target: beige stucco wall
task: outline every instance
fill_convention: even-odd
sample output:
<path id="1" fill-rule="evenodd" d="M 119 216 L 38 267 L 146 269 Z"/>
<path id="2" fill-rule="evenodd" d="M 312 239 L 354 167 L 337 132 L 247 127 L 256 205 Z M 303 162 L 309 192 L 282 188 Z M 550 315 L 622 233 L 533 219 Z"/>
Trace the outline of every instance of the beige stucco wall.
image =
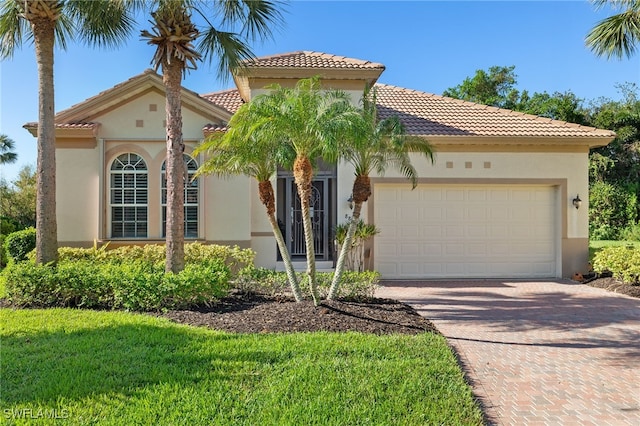
<path id="1" fill-rule="evenodd" d="M 588 260 L 588 153 L 584 152 L 529 152 L 523 147 L 521 152 L 437 152 L 435 164 L 431 164 L 425 158 L 412 155 L 412 160 L 420 179 L 437 179 L 438 183 L 460 180 L 466 184 L 476 179 L 479 183 L 487 183 L 487 180 L 497 180 L 501 183 L 517 184 L 519 180 L 525 180 L 529 183 L 537 181 L 558 185 L 560 216 L 556 225 L 558 232 L 561 276 L 568 277 L 577 271 L 584 271 Z M 351 193 L 353 178 L 353 168 L 347 164 L 340 164 L 338 171 L 338 218 L 344 218 L 345 214 L 349 214 L 348 206 L 341 201 L 347 199 Z M 581 208 L 577 211 L 572 204 L 572 200 L 578 193 L 583 201 Z M 394 170 L 388 170 L 383 177 L 390 178 L 402 178 L 401 174 Z M 365 221 L 371 208 L 365 207 L 362 214 Z"/>
<path id="2" fill-rule="evenodd" d="M 166 157 L 164 97 L 155 91 L 150 91 L 128 103 L 107 110 L 98 116 L 92 117 L 92 121 L 100 123 L 95 146 L 90 149 L 73 148 L 73 142 L 64 144 L 71 148 L 57 149 L 58 179 L 57 208 L 59 220 L 59 241 L 73 245 L 87 245 L 96 240 L 108 240 L 111 234 L 109 200 L 109 169 L 114 159 L 120 154 L 132 152 L 141 156 L 148 165 L 148 239 L 156 242 L 162 239 L 161 192 L 161 166 Z M 245 177 L 225 179 L 208 176 L 200 180 L 200 196 L 199 239 L 208 242 L 237 244 L 247 248 L 251 243 L 251 180 Z M 186 107 L 183 110 L 183 136 L 186 146 L 185 153 L 191 155 L 194 147 L 203 139 L 202 127 L 211 122 L 211 117 L 205 117 Z M 198 165 L 203 163 L 203 156 L 197 156 Z M 100 211 L 104 215 L 100 221 Z M 100 173 L 105 173 L 101 180 Z"/>
<path id="3" fill-rule="evenodd" d="M 99 153 L 98 148 L 92 149 L 57 149 L 56 154 L 56 208 L 58 228 L 58 240 L 64 245 L 75 245 L 79 242 L 91 242 L 98 238 L 99 210 L 99 167 Z"/>

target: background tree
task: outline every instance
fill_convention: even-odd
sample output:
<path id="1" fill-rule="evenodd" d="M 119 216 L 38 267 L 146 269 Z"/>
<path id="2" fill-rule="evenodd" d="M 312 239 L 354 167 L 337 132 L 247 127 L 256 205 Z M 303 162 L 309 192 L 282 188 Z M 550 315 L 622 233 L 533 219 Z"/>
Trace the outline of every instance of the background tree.
<path id="1" fill-rule="evenodd" d="M 10 183 L 3 179 L 0 182 L 0 215 L 2 222 L 2 233 L 4 234 L 34 226 L 36 222 L 36 175 L 33 166 L 24 166 L 19 172 L 18 177 Z M 5 226 L 11 224 L 12 229 L 8 230 Z"/>
<path id="2" fill-rule="evenodd" d="M 216 133 L 209 137 L 196 149 L 195 153 L 206 152 L 210 158 L 198 169 L 198 174 L 215 174 L 219 176 L 236 175 L 240 174 L 254 178 L 258 181 L 259 197 L 264 206 L 281 255 L 292 292 L 296 301 L 301 302 L 303 298 L 290 255 L 276 217 L 275 195 L 271 180 L 280 164 L 291 164 L 293 156 L 289 146 L 282 144 L 276 139 L 259 137 L 259 132 L 253 132 L 253 125 L 262 118 L 252 114 L 252 102 L 241 106 L 231 119 L 226 133 Z"/>
<path id="3" fill-rule="evenodd" d="M 0 134 L 0 164 L 5 164 L 14 163 L 17 159 L 17 153 L 14 151 L 15 147 L 15 142 L 5 134 Z"/>
<path id="4" fill-rule="evenodd" d="M 253 57 L 247 41 L 272 37 L 272 26 L 279 26 L 283 17 L 277 8 L 278 2 L 263 0 L 223 0 L 214 2 L 182 0 L 161 0 L 153 4 L 156 8 L 152 13 L 152 31 L 144 30 L 140 35 L 157 48 L 152 61 L 156 71 L 161 67 L 166 96 L 166 148 L 167 152 L 166 167 L 167 189 L 166 254 L 166 272 L 180 272 L 184 267 L 184 165 L 182 157 L 185 148 L 182 136 L 181 81 L 186 71 L 197 68 L 197 62 L 203 58 L 217 59 L 219 64 L 219 77 L 227 78 L 229 69 L 240 67 L 243 61 Z M 199 13 L 204 22 L 204 31 L 200 32 L 191 18 L 193 12 Z M 214 17 L 219 17 L 219 25 L 214 26 L 210 20 Z M 231 27 L 225 32 L 220 28 Z"/>
<path id="5" fill-rule="evenodd" d="M 491 66 L 488 71 L 478 69 L 473 77 L 467 77 L 460 85 L 447 89 L 443 92 L 443 96 L 474 102 L 486 105 L 512 109 L 517 102 L 519 95 L 518 91 L 514 88 L 517 81 L 517 77 L 514 71 L 516 66 L 503 67 L 505 66 Z"/>
<path id="6" fill-rule="evenodd" d="M 358 119 L 345 135 L 340 144 L 340 158 L 351 164 L 355 170 L 355 178 L 352 190 L 352 197 L 354 204 L 353 213 L 350 219 L 348 229 L 337 262 L 331 286 L 327 298 L 332 300 L 337 296 L 346 259 L 359 223 L 363 203 L 367 201 L 371 194 L 370 173 L 375 172 L 382 175 L 389 166 L 398 170 L 411 181 L 413 188 L 417 185 L 417 173 L 411 162 L 410 153 L 415 152 L 426 156 L 429 160 L 433 161 L 433 149 L 426 139 L 410 137 L 406 134 L 404 127 L 397 116 L 393 116 L 379 119 L 376 101 L 376 90 L 365 91 L 362 100 L 362 107 L 358 115 Z"/>
<path id="7" fill-rule="evenodd" d="M 621 59 L 625 56 L 629 58 L 634 55 L 640 42 L 640 0 L 592 0 L 598 9 L 608 6 L 621 12 L 611 16 L 600 21 L 591 29 L 586 38 L 586 43 L 597 56 L 604 56 L 608 58 L 614 57 Z"/>
<path id="8" fill-rule="evenodd" d="M 101 46 L 112 46 L 125 40 L 133 27 L 134 22 L 131 16 L 131 1 L 95 0 L 91 1 L 75 0 L 4 0 L 0 6 L 0 56 L 4 58 L 12 55 L 16 48 L 21 47 L 23 40 L 33 41 L 35 49 L 39 83 L 38 88 L 39 102 L 37 148 L 37 176 L 36 263 L 56 262 L 57 256 L 56 187 L 55 188 L 56 165 L 55 157 L 54 96 L 53 64 L 54 60 L 54 42 L 57 41 L 59 48 L 66 49 L 66 39 L 76 36 L 92 45 Z"/>

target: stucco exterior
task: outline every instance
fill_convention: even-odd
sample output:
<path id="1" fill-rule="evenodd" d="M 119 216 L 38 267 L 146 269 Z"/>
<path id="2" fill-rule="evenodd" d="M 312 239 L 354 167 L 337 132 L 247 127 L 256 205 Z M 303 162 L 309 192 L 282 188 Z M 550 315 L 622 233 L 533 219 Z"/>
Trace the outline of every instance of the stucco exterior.
<path id="1" fill-rule="evenodd" d="M 555 276 L 566 276 L 585 269 L 588 256 L 588 154 L 590 148 L 608 143 L 615 135 L 598 130 L 447 99 L 391 86 L 384 86 L 383 114 L 398 114 L 407 121 L 409 132 L 428 139 L 436 152 L 434 164 L 412 153 L 412 161 L 417 171 L 419 186 L 440 185 L 502 185 L 507 186 L 538 185 L 552 188 L 555 202 L 553 225 L 556 235 L 557 266 Z M 165 158 L 165 118 L 162 79 L 150 70 L 57 114 L 57 208 L 59 241 L 61 245 L 83 246 L 110 241 L 112 245 L 163 243 L 161 189 L 162 164 Z M 301 78 L 320 74 L 324 87 L 338 88 L 349 94 L 354 105 L 358 105 L 365 87 L 374 83 L 385 67 L 379 64 L 311 52 L 296 52 L 294 63 L 282 62 L 286 55 L 269 57 L 233 77 L 239 90 L 201 96 L 183 89 L 183 136 L 189 157 L 211 128 L 223 128 L 239 105 L 268 90 L 264 87 L 274 82 L 289 87 Z M 256 253 L 256 266 L 279 268 L 277 248 L 263 206 L 259 201 L 257 183 L 248 177 L 219 178 L 214 176 L 203 176 L 198 179 L 197 236 L 186 240 L 251 247 Z M 142 238 L 113 238 L 110 169 L 116 157 L 128 153 L 138 155 L 147 165 L 146 236 Z M 354 175 L 351 165 L 340 162 L 335 168 L 335 192 L 326 198 L 335 224 L 344 223 L 351 212 L 348 200 L 351 194 Z M 405 182 L 401 174 L 391 169 L 384 176 L 372 175 L 372 186 Z M 363 220 L 375 222 L 376 200 L 373 195 L 363 210 Z M 272 181 L 280 207 L 286 194 L 280 193 L 286 175 L 280 174 Z M 320 267 L 331 268 L 336 256 L 330 253 Z M 426 117 L 431 107 L 445 112 L 443 116 Z M 583 201 L 580 209 L 575 209 L 571 201 L 579 194 Z M 374 243 L 366 251 L 371 260 L 375 259 Z M 201 155 L 193 158 L 199 166 L 206 159 Z M 306 56 L 314 58 L 312 65 L 304 65 Z M 34 134 L 38 134 L 34 125 L 25 125 Z M 405 103 L 402 97 L 413 97 L 412 103 Z M 460 109 L 460 117 L 447 122 Z M 280 213 L 279 218 L 287 218 L 288 210 Z M 333 238 L 329 229 L 325 238 Z"/>

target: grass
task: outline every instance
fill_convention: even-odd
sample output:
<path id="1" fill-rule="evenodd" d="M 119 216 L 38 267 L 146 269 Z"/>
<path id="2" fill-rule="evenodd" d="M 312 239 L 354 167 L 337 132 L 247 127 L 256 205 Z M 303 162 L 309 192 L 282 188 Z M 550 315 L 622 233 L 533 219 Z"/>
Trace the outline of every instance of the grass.
<path id="1" fill-rule="evenodd" d="M 640 248 L 640 241 L 631 241 L 601 240 L 589 240 L 589 260 L 592 261 L 596 253 L 606 247 L 629 246 L 634 246 Z"/>
<path id="2" fill-rule="evenodd" d="M 163 319 L 140 314 L 63 309 L 37 310 L 0 309 L 0 336 L 2 341 L 0 415 L 10 424 L 28 424 L 38 417 L 38 424 L 72 424 L 120 425 L 125 418 L 127 424 L 152 425 L 477 425 L 482 424 L 482 415 L 445 339 L 434 334 L 378 336 L 355 333 L 317 333 L 240 335 L 175 324 Z"/>

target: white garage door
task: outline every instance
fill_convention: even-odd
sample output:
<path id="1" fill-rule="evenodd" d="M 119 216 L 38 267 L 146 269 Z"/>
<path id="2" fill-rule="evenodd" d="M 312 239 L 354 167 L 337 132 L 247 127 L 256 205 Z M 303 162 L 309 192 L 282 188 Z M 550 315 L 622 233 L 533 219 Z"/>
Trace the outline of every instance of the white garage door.
<path id="1" fill-rule="evenodd" d="M 557 275 L 557 251 L 558 242 L 556 189 L 550 186 L 492 185 L 434 185 L 422 184 L 412 191 L 409 185 L 387 184 L 375 184 L 374 189 L 374 222 L 381 231 L 374 239 L 374 267 L 386 278 L 406 279 L 423 278 L 532 278 L 553 277 Z"/>

